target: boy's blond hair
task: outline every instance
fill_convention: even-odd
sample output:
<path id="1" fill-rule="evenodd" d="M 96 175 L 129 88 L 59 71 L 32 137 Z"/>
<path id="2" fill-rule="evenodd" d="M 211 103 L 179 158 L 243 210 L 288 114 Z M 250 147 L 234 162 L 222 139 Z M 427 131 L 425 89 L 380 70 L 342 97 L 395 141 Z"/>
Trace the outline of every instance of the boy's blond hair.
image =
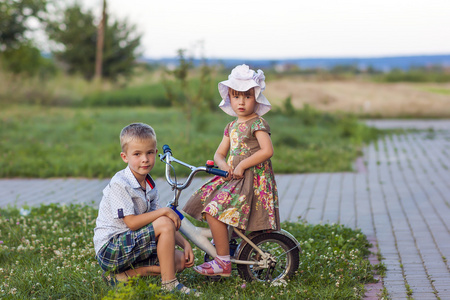
<path id="1" fill-rule="evenodd" d="M 154 129 L 150 126 L 146 124 L 142 123 L 133 123 L 123 128 L 120 134 L 120 141 L 122 152 L 126 152 L 129 143 L 134 140 L 143 140 L 152 139 L 156 144 L 156 135 Z"/>

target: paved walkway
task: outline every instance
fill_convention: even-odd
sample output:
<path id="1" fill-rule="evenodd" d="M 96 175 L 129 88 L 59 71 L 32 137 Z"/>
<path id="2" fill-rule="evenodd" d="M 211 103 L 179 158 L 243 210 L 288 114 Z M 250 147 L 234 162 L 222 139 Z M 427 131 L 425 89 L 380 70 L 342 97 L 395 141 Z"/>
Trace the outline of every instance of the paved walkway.
<path id="1" fill-rule="evenodd" d="M 387 268 L 384 284 L 392 299 L 405 299 L 409 296 L 415 299 L 450 299 L 450 120 L 436 121 L 417 121 L 413 120 L 401 121 L 381 121 L 369 120 L 370 125 L 382 128 L 399 128 L 434 129 L 400 135 L 388 136 L 369 146 L 365 149 L 363 158 L 357 164 L 358 173 L 332 173 L 281 175 L 276 175 L 281 201 L 281 220 L 297 221 L 299 217 L 313 224 L 330 222 L 338 222 L 353 228 L 360 228 L 372 240 L 377 240 L 380 253 Z M 33 180 L 19 179 L 0 179 L 0 207 L 10 205 L 38 205 L 42 203 L 85 203 L 98 205 L 103 188 L 109 180 L 65 179 Z M 163 179 L 158 179 L 157 184 L 161 192 L 161 199 L 170 199 L 172 194 Z M 196 179 L 189 190 L 185 191 L 181 203 L 202 183 L 204 179 Z"/>

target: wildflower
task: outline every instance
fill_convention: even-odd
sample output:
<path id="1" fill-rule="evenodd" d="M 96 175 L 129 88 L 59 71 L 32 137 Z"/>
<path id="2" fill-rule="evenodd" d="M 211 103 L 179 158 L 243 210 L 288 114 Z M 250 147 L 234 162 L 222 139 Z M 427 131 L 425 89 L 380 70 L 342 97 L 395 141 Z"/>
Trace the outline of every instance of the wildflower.
<path id="1" fill-rule="evenodd" d="M 20 215 L 23 216 L 28 216 L 30 214 L 31 210 L 22 208 L 20 210 Z"/>
<path id="2" fill-rule="evenodd" d="M 246 288 L 246 284 L 245 283 L 241 285 L 241 287 L 242 289 Z"/>
<path id="3" fill-rule="evenodd" d="M 271 286 L 280 286 L 284 287 L 287 286 L 287 282 L 283 279 L 279 279 L 281 280 L 273 281 L 271 284 Z"/>

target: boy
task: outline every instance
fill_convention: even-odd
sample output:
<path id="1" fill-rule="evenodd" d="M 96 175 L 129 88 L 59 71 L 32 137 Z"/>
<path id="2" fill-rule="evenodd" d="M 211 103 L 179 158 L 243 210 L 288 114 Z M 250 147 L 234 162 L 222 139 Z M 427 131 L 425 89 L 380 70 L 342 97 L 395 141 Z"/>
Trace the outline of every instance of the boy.
<path id="1" fill-rule="evenodd" d="M 106 272 L 112 272 L 112 276 L 104 277 L 109 283 L 114 284 L 137 275 L 145 276 L 161 274 L 162 289 L 170 291 L 178 290 L 188 295 L 191 290 L 176 280 L 175 274 L 187 267 L 192 267 L 194 263 L 194 257 L 192 249 L 188 241 L 178 232 L 181 222 L 177 214 L 167 207 L 160 208 L 158 200 L 159 196 L 153 180 L 149 174 L 154 165 L 157 152 L 156 134 L 151 126 L 141 123 L 132 123 L 121 130 L 120 139 L 122 150 L 120 154 L 122 159 L 128 166 L 113 177 L 108 186 L 104 189 L 94 232 L 94 245 L 97 259 L 102 269 Z M 182 247 L 184 251 L 176 250 L 175 245 Z"/>

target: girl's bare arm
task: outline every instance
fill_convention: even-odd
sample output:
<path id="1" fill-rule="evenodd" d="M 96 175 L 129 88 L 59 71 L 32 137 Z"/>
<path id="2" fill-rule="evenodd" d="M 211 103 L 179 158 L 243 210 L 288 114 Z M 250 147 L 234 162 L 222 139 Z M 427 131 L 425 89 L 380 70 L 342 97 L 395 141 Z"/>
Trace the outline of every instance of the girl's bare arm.
<path id="1" fill-rule="evenodd" d="M 224 179 L 228 180 L 231 179 L 233 172 L 232 168 L 228 165 L 226 159 L 229 151 L 230 145 L 230 141 L 229 137 L 225 136 L 223 136 L 223 138 L 218 148 L 215 153 L 214 158 L 214 160 L 218 167 L 222 170 L 229 172 L 229 176 Z"/>

